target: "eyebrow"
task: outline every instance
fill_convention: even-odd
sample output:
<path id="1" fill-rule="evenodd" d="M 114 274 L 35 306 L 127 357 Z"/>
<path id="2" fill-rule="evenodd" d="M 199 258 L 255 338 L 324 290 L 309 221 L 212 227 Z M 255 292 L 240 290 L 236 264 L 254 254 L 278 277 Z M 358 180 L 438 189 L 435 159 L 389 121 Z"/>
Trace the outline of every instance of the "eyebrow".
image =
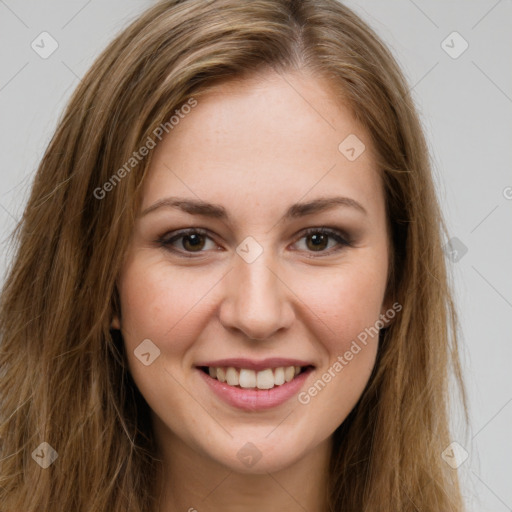
<path id="1" fill-rule="evenodd" d="M 141 213 L 141 217 L 163 207 L 178 209 L 190 214 L 214 218 L 222 220 L 229 221 L 229 215 L 227 211 L 223 206 L 198 200 L 188 199 L 190 198 L 168 197 L 159 200 L 147 208 Z M 298 203 L 291 205 L 283 216 L 281 220 L 287 220 L 298 218 L 332 209 L 340 206 L 349 207 L 357 210 L 366 215 L 367 211 L 360 203 L 353 199 L 346 197 L 335 196 L 331 197 L 321 197 L 308 202 Z"/>

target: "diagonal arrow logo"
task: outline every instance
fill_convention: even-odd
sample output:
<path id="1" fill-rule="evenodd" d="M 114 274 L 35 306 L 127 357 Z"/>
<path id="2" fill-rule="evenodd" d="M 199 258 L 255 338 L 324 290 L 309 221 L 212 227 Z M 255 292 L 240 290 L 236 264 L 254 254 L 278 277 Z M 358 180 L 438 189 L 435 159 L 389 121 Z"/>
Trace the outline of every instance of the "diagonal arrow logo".
<path id="1" fill-rule="evenodd" d="M 40 58 L 45 59 L 49 58 L 59 47 L 58 43 L 52 35 L 45 31 L 42 31 L 30 44 L 32 50 L 39 55 Z"/>
<path id="2" fill-rule="evenodd" d="M 469 457 L 469 453 L 457 442 L 452 442 L 441 454 L 441 458 L 453 469 L 460 467 L 467 459 Z"/>
<path id="3" fill-rule="evenodd" d="M 248 236 L 237 246 L 236 251 L 239 256 L 248 264 L 252 263 L 263 253 L 263 249 L 259 243 L 252 237 Z"/>
<path id="4" fill-rule="evenodd" d="M 257 463 L 261 459 L 262 455 L 261 451 L 251 442 L 247 442 L 237 453 L 237 457 L 242 463 L 248 467 L 251 467 Z"/>
<path id="5" fill-rule="evenodd" d="M 441 47 L 448 56 L 453 59 L 457 59 L 468 49 L 469 45 L 468 41 L 457 31 L 452 31 L 441 43 Z"/>
<path id="6" fill-rule="evenodd" d="M 41 468 L 46 469 L 58 458 L 58 454 L 54 448 L 50 444 L 46 442 L 42 442 L 31 454 L 33 459 Z"/>
<path id="7" fill-rule="evenodd" d="M 339 152 L 348 160 L 352 162 L 356 160 L 365 150 L 365 146 L 361 139 L 354 134 L 350 134 L 339 144 L 338 148 Z"/>
<path id="8" fill-rule="evenodd" d="M 148 366 L 152 364 L 160 355 L 160 350 L 156 344 L 149 339 L 145 339 L 134 349 L 134 354 L 137 358 L 143 365 Z"/>

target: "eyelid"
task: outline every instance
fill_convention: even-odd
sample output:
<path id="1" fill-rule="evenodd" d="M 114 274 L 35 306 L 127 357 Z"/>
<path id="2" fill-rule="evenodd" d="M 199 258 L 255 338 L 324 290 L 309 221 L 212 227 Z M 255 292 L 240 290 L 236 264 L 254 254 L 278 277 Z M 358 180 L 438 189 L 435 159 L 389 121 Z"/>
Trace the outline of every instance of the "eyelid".
<path id="1" fill-rule="evenodd" d="M 337 241 L 337 246 L 328 250 L 318 251 L 315 256 L 315 251 L 309 251 L 308 257 L 313 258 L 329 256 L 340 251 L 345 247 L 353 247 L 353 243 L 350 236 L 346 232 L 346 231 L 336 227 L 328 226 L 322 226 L 306 228 L 298 233 L 295 244 L 304 237 L 313 234 L 324 234 Z M 157 243 L 164 248 L 172 252 L 187 258 L 200 258 L 202 254 L 209 251 L 189 252 L 173 249 L 170 244 L 190 234 L 198 234 L 204 236 L 217 243 L 209 230 L 197 227 L 193 227 L 169 232 L 158 238 Z M 295 251 L 300 252 L 300 250 Z"/>

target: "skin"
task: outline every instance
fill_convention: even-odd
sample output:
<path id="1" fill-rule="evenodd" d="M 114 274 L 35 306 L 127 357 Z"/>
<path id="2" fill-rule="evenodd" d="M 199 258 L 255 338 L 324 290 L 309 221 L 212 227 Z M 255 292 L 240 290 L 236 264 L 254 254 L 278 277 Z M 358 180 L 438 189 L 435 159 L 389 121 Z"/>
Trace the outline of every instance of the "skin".
<path id="1" fill-rule="evenodd" d="M 165 197 L 176 196 L 223 205 L 229 212 L 229 222 L 163 207 L 138 217 L 118 285 L 121 301 L 121 318 L 114 318 L 112 326 L 122 330 L 132 377 L 152 410 L 154 430 L 164 469 L 159 473 L 160 511 L 278 511 L 297 510 L 320 511 L 325 509 L 326 478 L 333 433 L 357 403 L 375 365 L 378 342 L 376 335 L 308 404 L 300 404 L 296 395 L 279 407 L 250 413 L 224 403 L 211 392 L 194 365 L 201 361 L 231 357 L 297 357 L 316 365 L 302 389 L 307 390 L 349 349 L 353 340 L 391 306 L 384 300 L 389 253 L 383 184 L 373 158 L 370 137 L 335 96 L 330 84 L 304 71 L 282 75 L 271 72 L 240 82 L 230 82 L 198 98 L 198 105 L 158 144 L 144 185 L 141 212 Z M 366 214 L 351 206 L 340 206 L 300 218 L 279 221 L 290 204 L 333 195 L 351 198 L 362 205 Z M 318 248 L 304 229 L 330 227 L 350 236 L 351 246 L 341 245 L 330 235 Z M 355 161 L 349 161 L 337 148 L 349 134 L 356 134 L 367 148 Z M 189 227 L 206 229 L 209 234 L 192 242 L 184 237 L 165 247 L 157 241 Z M 250 235 L 264 251 L 252 264 L 240 257 L 235 249 Z M 147 367 L 133 353 L 143 339 L 150 339 L 161 352 Z M 255 445 L 262 457 L 249 468 L 236 455 L 248 441 Z"/>

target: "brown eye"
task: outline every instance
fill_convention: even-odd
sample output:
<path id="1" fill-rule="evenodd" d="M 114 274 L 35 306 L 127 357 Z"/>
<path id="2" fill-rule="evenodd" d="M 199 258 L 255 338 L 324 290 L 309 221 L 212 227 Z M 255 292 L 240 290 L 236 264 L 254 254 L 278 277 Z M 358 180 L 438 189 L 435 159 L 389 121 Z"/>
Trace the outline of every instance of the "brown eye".
<path id="1" fill-rule="evenodd" d="M 311 228 L 304 233 L 301 239 L 305 239 L 306 252 L 311 252 L 320 253 L 319 256 L 328 255 L 334 252 L 340 251 L 343 247 L 352 245 L 339 231 L 323 228 Z M 333 250 L 326 250 L 329 246 L 329 242 L 331 239 L 334 243 L 329 247 Z"/>
<path id="2" fill-rule="evenodd" d="M 183 253 L 199 253 L 204 252 L 208 240 L 212 242 L 212 248 L 216 248 L 216 245 L 211 238 L 207 235 L 206 231 L 197 228 L 183 231 L 176 233 L 174 236 L 161 238 L 158 242 L 162 246 L 173 251 Z"/>
<path id="3" fill-rule="evenodd" d="M 192 255 L 194 253 L 200 254 L 210 249 L 214 250 L 218 247 L 209 235 L 207 231 L 199 228 L 194 228 L 173 233 L 172 236 L 164 236 L 157 241 L 161 246 L 173 252 L 178 253 L 184 256 Z M 311 228 L 303 234 L 300 240 L 306 240 L 305 249 L 300 249 L 310 253 L 318 253 L 318 256 L 329 255 L 342 249 L 343 247 L 351 245 L 343 233 L 335 230 L 324 228 Z M 212 245 L 208 248 L 208 240 Z"/>
<path id="4" fill-rule="evenodd" d="M 314 251 L 321 250 L 325 249 L 328 244 L 329 236 L 322 233 L 318 234 L 308 235 L 306 239 L 311 241 L 311 244 L 307 244 L 308 248 Z"/>
<path id="5" fill-rule="evenodd" d="M 199 234 L 191 234 L 180 237 L 183 239 L 182 244 L 184 249 L 194 251 L 202 249 L 204 245 L 205 237 Z"/>

